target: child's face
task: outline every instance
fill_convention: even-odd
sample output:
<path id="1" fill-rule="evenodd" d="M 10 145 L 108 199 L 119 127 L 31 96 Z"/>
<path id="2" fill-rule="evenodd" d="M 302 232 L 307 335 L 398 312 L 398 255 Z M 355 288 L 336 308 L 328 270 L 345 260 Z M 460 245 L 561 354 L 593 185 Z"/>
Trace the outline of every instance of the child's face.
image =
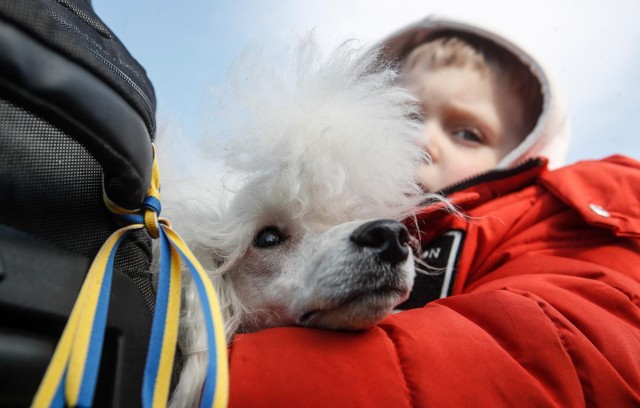
<path id="1" fill-rule="evenodd" d="M 407 71 L 405 82 L 409 90 L 420 99 L 425 127 L 424 147 L 429 153 L 433 162 L 423 164 L 419 170 L 418 177 L 426 191 L 435 192 L 481 172 L 493 169 L 504 156 L 518 145 L 524 137 L 523 113 L 520 100 L 503 89 L 500 83 L 495 81 L 490 75 L 484 75 L 471 68 L 451 67 L 443 67 L 430 70 L 419 68 Z"/>

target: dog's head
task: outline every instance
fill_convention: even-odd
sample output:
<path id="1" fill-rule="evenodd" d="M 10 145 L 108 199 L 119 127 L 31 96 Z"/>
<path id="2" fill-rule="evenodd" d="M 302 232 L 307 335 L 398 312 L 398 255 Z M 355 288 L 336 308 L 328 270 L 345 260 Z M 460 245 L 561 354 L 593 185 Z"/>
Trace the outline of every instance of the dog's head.
<path id="1" fill-rule="evenodd" d="M 190 235 L 197 236 L 197 250 L 219 283 L 223 302 L 228 309 L 232 330 L 253 331 L 264 327 L 294 325 L 341 329 L 361 329 L 375 324 L 408 296 L 414 277 L 413 258 L 408 231 L 398 221 L 409 215 L 425 197 L 416 181 L 416 169 L 426 158 L 421 146 L 422 128 L 410 119 L 416 108 L 414 98 L 397 84 L 397 71 L 380 66 L 375 51 L 360 52 L 347 42 L 325 58 L 311 39 L 300 46 L 293 72 L 280 65 L 274 69 L 253 59 L 237 74 L 236 95 L 241 107 L 231 108 L 223 146 L 214 149 L 224 153 L 227 166 L 239 181 L 230 188 L 232 199 L 216 215 L 199 223 Z"/>
<path id="2" fill-rule="evenodd" d="M 267 327 L 294 325 L 335 329 L 362 329 L 372 326 L 391 312 L 393 308 L 408 297 L 415 275 L 411 245 L 412 239 L 402 223 L 391 220 L 358 220 L 337 223 L 315 218 L 312 214 L 298 216 L 281 203 L 268 201 L 263 197 L 254 197 L 246 213 L 235 211 L 229 220 L 242 221 L 235 225 L 243 226 L 241 244 L 220 266 L 226 289 L 234 292 L 231 298 L 241 307 L 235 311 L 241 331 L 253 331 Z"/>

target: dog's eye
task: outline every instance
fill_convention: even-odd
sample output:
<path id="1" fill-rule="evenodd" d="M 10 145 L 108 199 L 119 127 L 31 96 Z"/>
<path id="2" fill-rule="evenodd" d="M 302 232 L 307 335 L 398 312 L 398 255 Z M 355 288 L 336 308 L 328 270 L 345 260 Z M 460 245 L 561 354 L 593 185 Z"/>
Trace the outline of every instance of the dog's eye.
<path id="1" fill-rule="evenodd" d="M 266 248 L 276 246 L 282 243 L 286 238 L 284 234 L 275 226 L 269 226 L 262 229 L 256 236 L 253 243 L 254 246 L 260 248 Z"/>

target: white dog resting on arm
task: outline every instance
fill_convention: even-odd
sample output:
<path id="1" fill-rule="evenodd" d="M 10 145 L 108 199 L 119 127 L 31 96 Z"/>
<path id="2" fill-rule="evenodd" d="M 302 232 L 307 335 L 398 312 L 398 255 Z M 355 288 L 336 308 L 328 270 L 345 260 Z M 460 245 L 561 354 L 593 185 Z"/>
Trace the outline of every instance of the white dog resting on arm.
<path id="1" fill-rule="evenodd" d="M 180 203 L 163 193 L 168 211 L 210 275 L 219 294 L 225 314 L 228 341 L 236 332 L 249 332 L 276 326 L 300 326 L 329 329 L 356 330 L 369 328 L 391 313 L 410 294 L 415 274 L 412 240 L 406 228 L 398 221 L 408 216 L 426 197 L 415 180 L 417 166 L 427 159 L 421 147 L 422 132 L 419 124 L 409 119 L 416 108 L 412 96 L 397 84 L 396 71 L 381 68 L 374 53 L 361 53 L 347 42 L 324 59 L 314 42 L 308 39 L 299 48 L 293 71 L 281 72 L 286 63 L 272 69 L 253 60 L 246 64 L 250 70 L 237 73 L 236 96 L 240 106 L 229 109 L 233 117 L 225 134 L 223 154 L 229 171 L 242 177 L 222 204 L 203 196 L 179 197 Z M 185 295 L 186 304 L 181 323 L 181 346 L 185 361 L 179 384 L 173 396 L 172 406 L 189 406 L 197 403 L 206 365 L 205 332 L 201 324 L 195 289 L 188 284 Z M 192 192 L 202 191 L 211 181 L 206 178 L 192 181 Z"/>

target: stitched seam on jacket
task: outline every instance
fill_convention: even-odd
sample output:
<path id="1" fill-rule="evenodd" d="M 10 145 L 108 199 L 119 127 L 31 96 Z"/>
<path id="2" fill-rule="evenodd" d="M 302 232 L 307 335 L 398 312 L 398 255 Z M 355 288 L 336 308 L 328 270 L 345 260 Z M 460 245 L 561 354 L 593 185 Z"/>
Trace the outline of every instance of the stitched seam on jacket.
<path id="1" fill-rule="evenodd" d="M 540 309 L 542 311 L 552 324 L 556 332 L 564 350 L 572 363 L 578 379 L 580 383 L 583 397 L 583 406 L 587 406 L 587 402 L 591 398 L 587 395 L 591 393 L 591 384 L 581 373 L 579 368 L 574 364 L 577 359 L 571 351 L 567 341 L 561 332 L 561 328 L 567 326 L 556 317 L 550 314 L 547 309 L 552 306 L 528 292 L 505 287 L 504 290 L 508 291 L 517 295 L 525 297 L 535 302 Z"/>
<path id="2" fill-rule="evenodd" d="M 414 400 L 413 396 L 414 392 L 410 386 L 409 382 L 407 379 L 405 371 L 402 363 L 402 359 L 398 351 L 398 345 L 388 330 L 384 326 L 380 325 L 379 327 L 386 335 L 386 336 L 392 344 L 394 354 L 400 371 L 402 375 L 402 379 L 407 393 L 407 399 L 410 406 L 415 407 Z"/>

